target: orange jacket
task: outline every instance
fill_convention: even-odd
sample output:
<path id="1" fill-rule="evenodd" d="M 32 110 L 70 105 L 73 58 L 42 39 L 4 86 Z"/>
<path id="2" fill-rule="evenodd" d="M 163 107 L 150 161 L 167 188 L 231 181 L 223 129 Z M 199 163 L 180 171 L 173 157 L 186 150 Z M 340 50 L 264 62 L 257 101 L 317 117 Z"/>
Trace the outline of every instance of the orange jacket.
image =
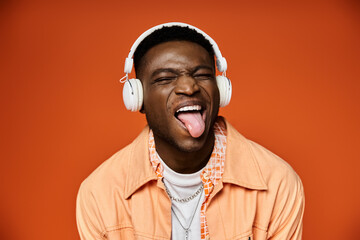
<path id="1" fill-rule="evenodd" d="M 247 139 L 237 132 L 230 124 L 226 122 L 228 132 L 225 167 L 222 181 L 217 185 L 212 193 L 206 216 L 211 240 L 262 240 L 269 239 L 274 240 L 301 239 L 302 231 L 302 220 L 304 209 L 304 196 L 302 184 L 300 179 L 289 165 L 280 158 L 259 145 Z M 77 222 L 80 235 L 82 240 L 102 239 L 117 240 L 146 239 L 171 239 L 171 202 L 166 192 L 162 181 L 158 179 L 149 161 L 148 146 L 148 136 L 149 130 L 147 126 L 138 137 L 129 145 L 114 155 L 95 170 L 81 185 L 77 200 Z"/>

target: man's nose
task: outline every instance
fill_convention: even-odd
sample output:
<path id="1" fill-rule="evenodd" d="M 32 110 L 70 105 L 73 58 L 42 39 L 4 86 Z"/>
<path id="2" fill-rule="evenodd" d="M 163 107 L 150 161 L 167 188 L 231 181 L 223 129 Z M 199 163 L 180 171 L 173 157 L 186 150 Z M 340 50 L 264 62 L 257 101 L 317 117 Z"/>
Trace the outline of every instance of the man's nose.
<path id="1" fill-rule="evenodd" d="M 175 91 L 177 94 L 192 95 L 200 91 L 199 85 L 198 84 L 196 80 L 192 77 L 187 75 L 179 76 L 176 82 L 176 86 Z"/>

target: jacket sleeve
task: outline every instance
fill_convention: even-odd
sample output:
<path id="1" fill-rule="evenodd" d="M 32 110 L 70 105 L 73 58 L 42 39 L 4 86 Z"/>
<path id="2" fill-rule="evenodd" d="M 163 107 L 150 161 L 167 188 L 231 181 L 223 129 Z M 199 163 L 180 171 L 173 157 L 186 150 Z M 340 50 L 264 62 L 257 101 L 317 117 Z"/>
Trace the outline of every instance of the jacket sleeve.
<path id="1" fill-rule="evenodd" d="M 77 197 L 76 208 L 76 215 L 77 225 L 81 240 L 101 240 L 105 239 L 105 229 L 100 213 L 99 209 L 96 202 L 96 199 L 92 193 L 87 187 L 84 181 L 80 187 Z"/>
<path id="2" fill-rule="evenodd" d="M 283 181 L 279 189 L 278 198 L 274 208 L 274 212 L 271 223 L 268 229 L 268 240 L 302 240 L 302 223 L 304 211 L 305 202 L 303 186 L 299 177 L 295 173 L 295 175 Z"/>

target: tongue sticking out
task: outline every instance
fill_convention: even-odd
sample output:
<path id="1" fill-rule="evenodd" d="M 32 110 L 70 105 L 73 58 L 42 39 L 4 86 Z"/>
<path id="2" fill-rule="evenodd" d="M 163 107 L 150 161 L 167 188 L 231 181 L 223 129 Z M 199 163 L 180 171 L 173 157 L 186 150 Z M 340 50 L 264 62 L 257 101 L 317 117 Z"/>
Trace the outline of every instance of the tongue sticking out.
<path id="1" fill-rule="evenodd" d="M 200 113 L 201 112 L 180 112 L 177 117 L 186 127 L 192 137 L 196 138 L 200 137 L 203 133 L 205 128 L 205 124 Z"/>

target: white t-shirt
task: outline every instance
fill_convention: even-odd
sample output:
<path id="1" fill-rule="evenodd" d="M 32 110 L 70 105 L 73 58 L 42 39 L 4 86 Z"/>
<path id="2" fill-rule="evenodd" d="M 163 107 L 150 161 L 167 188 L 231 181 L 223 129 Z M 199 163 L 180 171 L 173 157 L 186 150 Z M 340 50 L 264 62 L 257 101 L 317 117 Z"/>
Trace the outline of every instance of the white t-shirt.
<path id="1" fill-rule="evenodd" d="M 200 214 L 201 206 L 204 200 L 205 195 L 203 190 L 203 192 L 199 194 L 194 198 L 187 202 L 182 203 L 180 202 L 172 201 L 172 240 L 185 239 L 185 231 L 182 227 L 188 228 L 192 217 L 195 211 L 194 217 L 191 223 L 188 240 L 201 240 L 200 221 Z M 174 198 L 178 198 L 182 199 L 191 196 L 201 187 L 202 183 L 200 176 L 203 169 L 197 172 L 190 174 L 181 174 L 174 171 L 167 166 L 162 160 L 159 155 L 160 161 L 164 168 L 163 177 L 164 183 L 171 194 Z M 181 222 L 182 226 L 180 225 L 179 221 Z M 174 214 L 175 211 L 176 217 Z M 176 216 L 179 218 L 178 220 Z"/>

